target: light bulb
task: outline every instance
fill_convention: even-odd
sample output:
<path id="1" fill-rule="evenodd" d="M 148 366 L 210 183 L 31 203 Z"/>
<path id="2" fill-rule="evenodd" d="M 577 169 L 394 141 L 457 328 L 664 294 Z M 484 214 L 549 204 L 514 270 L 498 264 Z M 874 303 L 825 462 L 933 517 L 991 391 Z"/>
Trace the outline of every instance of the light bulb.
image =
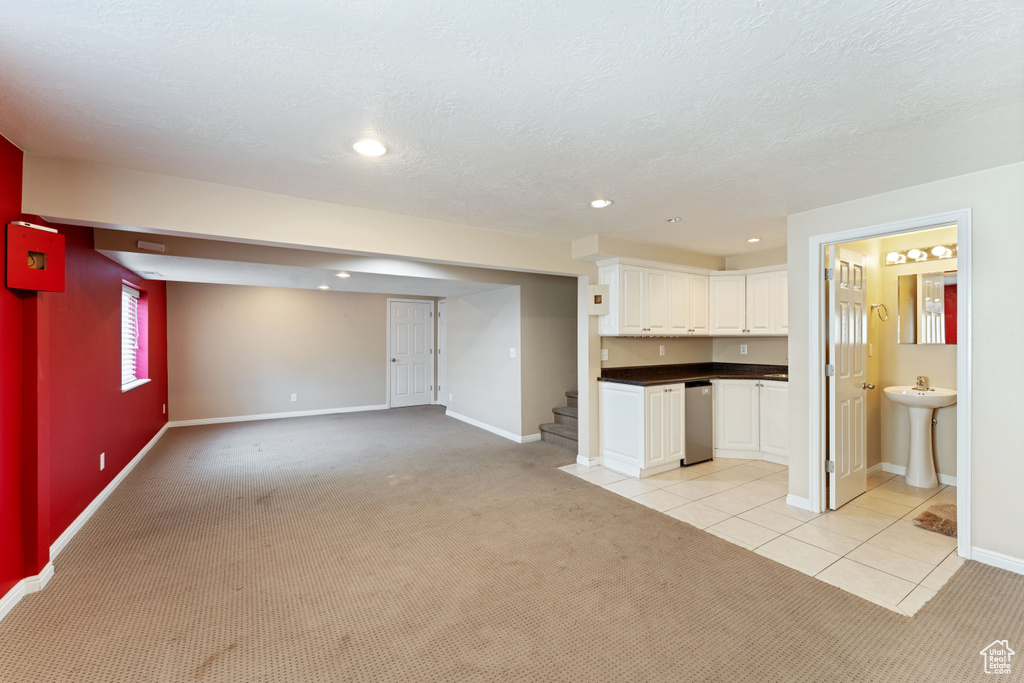
<path id="1" fill-rule="evenodd" d="M 360 154 L 365 156 L 376 157 L 385 154 L 388 150 L 383 144 L 375 140 L 369 139 L 365 139 L 357 142 L 353 145 L 353 149 Z"/>
<path id="2" fill-rule="evenodd" d="M 597 209 L 605 208 L 612 205 L 614 203 L 612 200 L 602 199 L 596 199 L 589 204 L 594 208 L 599 208 Z"/>

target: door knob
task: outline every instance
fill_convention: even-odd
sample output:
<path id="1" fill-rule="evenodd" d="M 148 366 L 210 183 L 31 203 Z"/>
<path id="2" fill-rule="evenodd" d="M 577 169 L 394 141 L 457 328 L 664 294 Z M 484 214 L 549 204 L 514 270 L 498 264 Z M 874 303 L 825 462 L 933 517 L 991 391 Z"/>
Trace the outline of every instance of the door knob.
<path id="1" fill-rule="evenodd" d="M 391 358 L 391 362 L 396 362 L 396 358 Z"/>
<path id="2" fill-rule="evenodd" d="M 863 389 L 875 389 L 875 385 L 874 384 L 864 383 L 862 386 Z"/>

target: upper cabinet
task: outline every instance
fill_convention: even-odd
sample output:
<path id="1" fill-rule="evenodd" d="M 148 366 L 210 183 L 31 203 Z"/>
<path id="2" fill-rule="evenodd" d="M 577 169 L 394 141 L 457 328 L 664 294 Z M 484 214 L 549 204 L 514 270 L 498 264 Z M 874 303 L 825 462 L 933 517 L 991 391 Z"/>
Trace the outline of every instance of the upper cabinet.
<path id="1" fill-rule="evenodd" d="M 662 267 L 648 267 L 618 262 L 601 266 L 599 270 L 599 283 L 609 285 L 610 313 L 600 318 L 600 334 L 608 336 L 695 336 L 708 334 L 708 275 L 670 269 Z"/>
<path id="2" fill-rule="evenodd" d="M 709 271 L 619 259 L 599 263 L 599 284 L 609 285 L 610 313 L 600 317 L 600 334 L 606 336 L 707 336 L 788 335 L 786 270 L 742 271 L 713 273 Z"/>
<path id="3" fill-rule="evenodd" d="M 744 335 L 788 335 L 788 271 L 783 269 L 749 273 L 740 275 L 720 273 L 710 275 L 710 305 L 711 335 L 739 336 Z"/>

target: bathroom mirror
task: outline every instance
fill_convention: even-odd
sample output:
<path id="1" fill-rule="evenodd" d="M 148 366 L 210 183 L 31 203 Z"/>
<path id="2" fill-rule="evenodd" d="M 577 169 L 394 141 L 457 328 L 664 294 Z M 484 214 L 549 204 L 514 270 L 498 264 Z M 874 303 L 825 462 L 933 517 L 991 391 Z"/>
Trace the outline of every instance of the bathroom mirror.
<path id="1" fill-rule="evenodd" d="M 957 322 L 957 271 L 946 271 L 904 275 L 898 276 L 898 344 L 956 344 Z"/>

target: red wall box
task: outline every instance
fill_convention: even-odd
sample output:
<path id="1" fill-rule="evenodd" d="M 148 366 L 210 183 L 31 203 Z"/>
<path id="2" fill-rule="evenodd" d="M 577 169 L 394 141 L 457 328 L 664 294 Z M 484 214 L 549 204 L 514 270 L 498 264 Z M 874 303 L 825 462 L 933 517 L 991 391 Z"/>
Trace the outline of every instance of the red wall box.
<path id="1" fill-rule="evenodd" d="M 65 292 L 64 236 L 57 233 L 12 223 L 7 228 L 7 268 L 6 283 L 9 288 L 53 292 Z"/>

